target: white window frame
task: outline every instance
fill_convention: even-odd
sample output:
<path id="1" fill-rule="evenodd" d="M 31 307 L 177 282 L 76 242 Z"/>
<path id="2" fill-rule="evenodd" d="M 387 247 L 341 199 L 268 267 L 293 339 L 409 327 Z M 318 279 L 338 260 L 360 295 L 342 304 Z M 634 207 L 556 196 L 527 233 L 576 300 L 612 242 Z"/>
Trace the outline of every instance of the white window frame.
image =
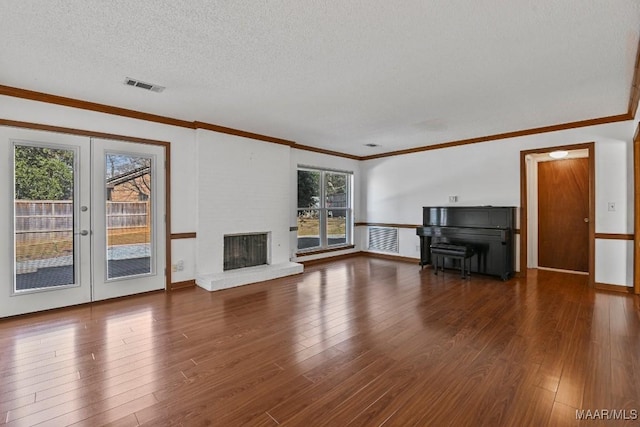
<path id="1" fill-rule="evenodd" d="M 353 172 L 349 171 L 322 168 L 310 166 L 298 165 L 296 172 L 296 184 L 298 177 L 298 172 L 303 171 L 316 172 L 320 173 L 319 206 L 315 208 L 300 208 L 297 199 L 297 191 L 296 194 L 296 219 L 300 212 L 311 210 L 319 210 L 319 246 L 315 246 L 303 249 L 297 249 L 297 253 L 302 254 L 309 252 L 315 252 L 330 249 L 334 249 L 342 247 L 348 247 L 353 245 L 354 224 L 353 201 Z M 347 207 L 332 208 L 326 206 L 327 199 L 325 185 L 326 180 L 325 176 L 327 173 L 338 174 L 345 174 L 347 183 L 346 196 Z M 341 243 L 330 245 L 328 241 L 328 211 L 333 210 L 346 210 L 345 243 Z M 300 236 L 297 234 L 296 244 Z"/>

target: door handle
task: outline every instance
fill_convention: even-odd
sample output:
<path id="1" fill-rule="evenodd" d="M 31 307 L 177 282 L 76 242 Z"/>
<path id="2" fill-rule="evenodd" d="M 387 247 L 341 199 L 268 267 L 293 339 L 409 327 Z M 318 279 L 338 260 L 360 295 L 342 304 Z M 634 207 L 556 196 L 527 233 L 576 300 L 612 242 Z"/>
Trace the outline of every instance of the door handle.
<path id="1" fill-rule="evenodd" d="M 587 223 L 589 222 L 589 218 L 584 218 L 584 222 Z"/>
<path id="2" fill-rule="evenodd" d="M 82 230 L 82 231 L 78 233 L 73 233 L 76 235 L 80 235 L 85 236 L 89 234 L 89 231 L 87 230 Z"/>

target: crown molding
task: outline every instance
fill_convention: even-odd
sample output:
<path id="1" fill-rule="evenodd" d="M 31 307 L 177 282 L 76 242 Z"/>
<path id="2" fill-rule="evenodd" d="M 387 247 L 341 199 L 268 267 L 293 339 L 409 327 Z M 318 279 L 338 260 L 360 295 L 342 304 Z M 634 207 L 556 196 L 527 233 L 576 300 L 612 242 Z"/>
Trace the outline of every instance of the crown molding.
<path id="1" fill-rule="evenodd" d="M 159 123 L 186 128 L 193 128 L 193 123 L 191 122 L 153 114 L 97 103 L 71 98 L 7 86 L 0 85 L 0 95 L 4 95 L 24 99 L 81 109 L 103 113 Z"/>
<path id="2" fill-rule="evenodd" d="M 297 144 L 293 141 L 283 139 L 236 129 L 213 124 L 205 123 L 207 122 L 194 121 L 191 126 L 195 129 L 200 129 L 238 136 L 256 140 L 289 146 L 293 146 Z"/>
<path id="3" fill-rule="evenodd" d="M 358 156 L 340 152 L 304 145 L 298 144 L 294 144 L 292 148 L 324 154 L 341 157 L 359 161 L 363 159 L 361 156 Z"/>
<path id="4" fill-rule="evenodd" d="M 65 127 L 29 122 L 11 120 L 0 118 L 0 126 L 4 126 L 43 131 L 62 133 L 74 135 L 90 137 L 124 141 L 156 145 L 161 145 L 166 147 L 170 147 L 170 142 L 166 141 L 143 138 L 135 137 L 124 135 L 99 132 L 82 129 Z"/>
<path id="5" fill-rule="evenodd" d="M 640 101 L 640 40 L 639 40 L 636 57 L 634 72 L 632 80 L 631 90 L 629 104 L 628 109 L 628 113 L 633 121 L 634 117 L 635 118 Z"/>
<path id="6" fill-rule="evenodd" d="M 624 114 L 585 120 L 522 130 L 473 138 L 436 144 L 427 146 L 418 147 L 361 157 L 361 160 L 368 160 L 434 150 L 472 144 L 531 135 L 552 132 L 584 127 L 631 120 L 633 119 L 628 112 Z"/>
<path id="7" fill-rule="evenodd" d="M 302 150 L 346 158 L 359 161 L 363 161 L 454 147 L 459 146 L 565 130 L 624 121 L 634 120 L 640 101 L 640 41 L 639 39 L 631 87 L 627 112 L 622 114 L 534 128 L 440 143 L 366 156 L 360 156 L 299 144 L 294 141 L 198 121 L 188 121 L 97 103 L 18 88 L 0 85 L 0 95 L 8 96 L 109 114 L 191 129 L 201 129 L 248 138 L 261 141 L 283 145 Z"/>
<path id="8" fill-rule="evenodd" d="M 634 118 L 629 111 L 624 114 L 567 123 L 516 131 L 430 145 L 366 156 L 360 156 L 299 144 L 293 141 L 245 131 L 199 121 L 187 121 L 101 104 L 8 86 L 0 85 L 0 95 L 9 96 L 24 99 L 115 115 L 190 129 L 200 129 L 238 136 L 266 142 L 289 146 L 297 149 L 362 161 L 415 153 L 497 140 L 584 127 L 630 120 Z M 631 97 L 640 96 L 640 90 L 635 78 Z M 636 73 L 636 77 L 640 76 L 640 73 Z"/>

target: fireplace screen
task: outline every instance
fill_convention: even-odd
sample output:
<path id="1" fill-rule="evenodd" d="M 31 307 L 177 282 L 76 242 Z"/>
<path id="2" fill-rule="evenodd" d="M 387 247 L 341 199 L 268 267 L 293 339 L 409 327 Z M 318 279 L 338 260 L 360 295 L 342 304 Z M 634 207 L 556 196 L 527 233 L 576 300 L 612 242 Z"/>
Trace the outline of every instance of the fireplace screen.
<path id="1" fill-rule="evenodd" d="M 224 235 L 224 271 L 267 264 L 268 240 L 267 233 L 257 233 L 259 234 Z"/>

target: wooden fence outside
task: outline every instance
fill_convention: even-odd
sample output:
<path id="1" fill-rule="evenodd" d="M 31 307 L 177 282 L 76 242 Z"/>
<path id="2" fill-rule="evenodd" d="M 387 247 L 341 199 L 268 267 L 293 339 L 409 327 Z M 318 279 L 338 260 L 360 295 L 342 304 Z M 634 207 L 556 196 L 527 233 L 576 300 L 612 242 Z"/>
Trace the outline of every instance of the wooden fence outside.
<path id="1" fill-rule="evenodd" d="M 51 201 L 15 200 L 15 234 L 34 233 L 48 233 L 69 232 L 73 231 L 73 201 Z M 146 228 L 150 223 L 149 201 L 135 202 L 115 202 L 107 201 L 107 229 Z"/>

